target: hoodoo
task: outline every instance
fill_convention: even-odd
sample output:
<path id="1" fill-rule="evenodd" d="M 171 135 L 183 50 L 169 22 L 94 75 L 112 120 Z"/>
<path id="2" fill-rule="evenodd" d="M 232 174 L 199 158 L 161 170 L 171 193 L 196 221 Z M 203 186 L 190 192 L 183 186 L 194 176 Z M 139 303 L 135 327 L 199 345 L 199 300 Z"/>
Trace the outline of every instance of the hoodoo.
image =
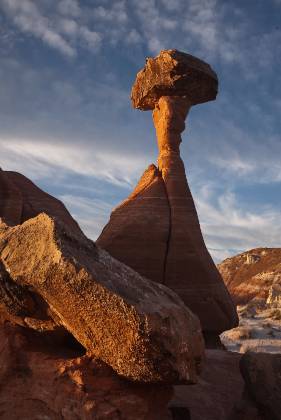
<path id="1" fill-rule="evenodd" d="M 235 327 L 238 323 L 237 313 L 230 296 L 214 263 L 205 245 L 193 199 L 187 182 L 184 165 L 180 155 L 181 134 L 185 128 L 185 120 L 191 106 L 216 99 L 218 84 L 217 76 L 208 64 L 190 55 L 174 50 L 161 51 L 157 57 L 147 59 L 145 67 L 138 73 L 132 89 L 132 104 L 137 109 L 153 111 L 153 121 L 155 126 L 159 149 L 158 166 L 150 165 L 141 178 L 134 192 L 112 212 L 110 219 L 96 243 L 118 259 L 148 278 L 163 284 L 176 291 L 190 309 L 199 316 L 206 340 L 214 341 L 222 331 Z"/>

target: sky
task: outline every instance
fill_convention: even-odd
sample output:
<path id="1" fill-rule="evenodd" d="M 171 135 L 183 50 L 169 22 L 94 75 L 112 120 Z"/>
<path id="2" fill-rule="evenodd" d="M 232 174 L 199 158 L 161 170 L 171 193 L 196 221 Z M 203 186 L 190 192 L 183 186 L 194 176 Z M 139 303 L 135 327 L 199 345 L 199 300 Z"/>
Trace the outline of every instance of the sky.
<path id="1" fill-rule="evenodd" d="M 95 240 L 107 222 L 112 209 L 128 196 L 146 167 L 157 160 L 157 147 L 151 113 L 133 109 L 130 100 L 130 91 L 137 72 L 144 66 L 146 57 L 156 56 L 161 50 L 174 48 L 194 55 L 208 62 L 217 73 L 219 81 L 219 93 L 216 101 L 194 106 L 189 113 L 181 147 L 181 154 L 185 164 L 188 181 L 194 198 L 206 244 L 216 262 L 245 250 L 258 247 L 281 247 L 281 0 L 80 0 L 0 0 L 0 165 L 3 169 L 21 172 L 46 191 L 62 200 L 88 236 Z"/>

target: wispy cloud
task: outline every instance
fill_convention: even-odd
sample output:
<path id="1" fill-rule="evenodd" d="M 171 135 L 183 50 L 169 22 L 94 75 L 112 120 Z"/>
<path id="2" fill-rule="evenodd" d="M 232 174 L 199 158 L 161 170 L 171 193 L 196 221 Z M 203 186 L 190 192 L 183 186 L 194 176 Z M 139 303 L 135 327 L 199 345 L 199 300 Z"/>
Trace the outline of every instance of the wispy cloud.
<path id="1" fill-rule="evenodd" d="M 123 24 L 127 22 L 128 20 L 128 16 L 126 8 L 126 2 L 124 1 L 115 1 L 107 8 L 103 6 L 94 7 L 91 12 L 94 17 L 100 20 L 102 20 L 106 22 L 113 22 L 114 24 L 118 23 L 119 24 Z"/>
<path id="2" fill-rule="evenodd" d="M 89 148 L 83 148 L 82 145 L 68 145 L 64 143 L 53 144 L 40 141 L 40 143 L 20 140 L 20 141 L 10 139 L 5 141 L 0 139 L 1 153 L 1 163 L 4 169 L 31 173 L 34 179 L 39 179 L 43 177 L 63 176 L 64 171 L 70 172 L 99 179 L 120 187 L 125 187 L 132 186 L 141 171 L 146 165 L 146 160 L 145 156 L 134 156 L 123 154 L 119 154 L 115 152 L 99 149 L 99 151 L 91 153 Z"/>
<path id="3" fill-rule="evenodd" d="M 255 211 L 247 209 L 240 203 L 235 194 L 231 191 L 226 190 L 219 193 L 207 184 L 199 190 L 195 197 L 195 200 L 199 215 L 202 229 L 206 242 L 208 248 L 217 262 L 227 257 L 252 248 L 261 247 L 280 247 L 281 227 L 281 211 L 269 206 L 263 205 L 257 206 Z"/>
<path id="4" fill-rule="evenodd" d="M 3 0 L 0 6 L 7 14 L 16 26 L 24 33 L 30 34 L 39 39 L 49 46 L 59 51 L 69 57 L 75 57 L 77 53 L 77 43 L 96 52 L 100 46 L 102 38 L 101 34 L 91 29 L 83 24 L 83 20 L 79 19 L 82 12 L 77 1 L 73 0 L 62 0 L 57 5 L 58 10 L 63 17 L 59 17 L 56 13 L 50 13 L 50 9 L 44 8 L 44 3 L 36 2 L 32 0 Z"/>
<path id="5" fill-rule="evenodd" d="M 243 70 L 245 77 L 255 77 L 257 72 L 252 69 L 270 67 L 272 61 L 277 61 L 280 54 L 281 36 L 280 28 L 274 26 L 265 32 L 260 32 L 249 18 L 249 14 L 241 5 L 237 5 L 233 2 L 224 2 L 220 0 L 190 0 L 186 1 L 178 0 L 169 1 L 165 0 L 133 0 L 129 2 L 122 0 L 91 5 L 75 0 L 64 0 L 44 2 L 38 2 L 34 0 L 2 0 L 0 6 L 22 32 L 33 35 L 51 47 L 70 57 L 77 56 L 80 47 L 87 48 L 95 53 L 102 45 L 133 44 L 145 45 L 153 53 L 158 53 L 160 49 L 176 47 L 194 52 L 206 59 L 219 60 L 230 65 L 239 65 Z M 274 0 L 277 6 L 280 0 Z"/>
<path id="6" fill-rule="evenodd" d="M 112 205 L 103 200 L 87 198 L 87 197 L 65 194 L 58 197 L 59 199 L 63 201 L 74 218 L 78 221 L 80 226 L 86 235 L 91 239 L 96 240 L 100 233 L 102 229 L 108 221 L 110 214 L 112 210 Z"/>
<path id="7" fill-rule="evenodd" d="M 57 2 L 57 8 L 59 12 L 63 14 L 68 16 L 77 17 L 81 15 L 81 10 L 79 6 L 79 4 L 77 0 L 61 0 Z"/>
<path id="8" fill-rule="evenodd" d="M 30 0 L 2 0 L 2 6 L 13 20 L 16 25 L 24 32 L 29 33 L 39 38 L 51 47 L 57 49 L 66 55 L 72 57 L 76 54 L 75 50 L 50 24 L 50 22 L 46 16 L 42 15 L 36 4 Z"/>

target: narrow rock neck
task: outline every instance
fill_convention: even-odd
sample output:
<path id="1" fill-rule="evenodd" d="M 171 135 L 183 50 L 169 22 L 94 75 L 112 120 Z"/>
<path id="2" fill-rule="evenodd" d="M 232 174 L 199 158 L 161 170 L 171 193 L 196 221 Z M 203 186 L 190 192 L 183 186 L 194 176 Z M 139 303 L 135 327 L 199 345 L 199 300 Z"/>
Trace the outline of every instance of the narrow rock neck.
<path id="1" fill-rule="evenodd" d="M 153 112 L 153 119 L 156 131 L 159 151 L 158 162 L 158 166 L 161 172 L 164 168 L 162 164 L 166 165 L 167 157 L 175 157 L 180 155 L 180 151 L 179 149 L 181 141 L 181 134 L 185 128 L 185 120 L 191 105 L 189 101 L 185 98 L 173 96 L 162 96 L 159 100 Z"/>

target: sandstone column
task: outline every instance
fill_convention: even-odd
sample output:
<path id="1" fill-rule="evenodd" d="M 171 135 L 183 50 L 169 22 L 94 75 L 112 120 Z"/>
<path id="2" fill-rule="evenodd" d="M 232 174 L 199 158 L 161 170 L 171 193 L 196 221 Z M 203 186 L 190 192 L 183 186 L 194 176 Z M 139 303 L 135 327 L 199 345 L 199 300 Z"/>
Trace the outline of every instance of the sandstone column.
<path id="1" fill-rule="evenodd" d="M 110 221 L 102 233 L 97 242 L 114 256 L 144 275 L 165 285 L 176 291 L 190 309 L 199 316 L 206 339 L 215 339 L 220 333 L 237 325 L 238 319 L 234 305 L 218 271 L 205 245 L 193 199 L 187 182 L 184 165 L 180 155 L 181 134 L 185 128 L 185 120 L 191 106 L 216 99 L 218 82 L 216 75 L 208 64 L 190 55 L 174 50 L 163 51 L 155 58 L 147 59 L 145 67 L 138 73 L 132 89 L 132 101 L 134 108 L 152 111 L 159 149 L 157 179 L 166 194 L 152 195 L 152 182 L 146 185 L 141 191 L 135 192 L 113 212 Z M 166 203 L 169 212 L 161 213 L 162 223 L 159 223 L 159 215 L 156 211 L 156 203 Z M 154 205 L 149 207 L 149 201 L 146 201 L 146 207 L 150 212 L 150 217 L 143 218 L 143 204 L 147 194 Z M 142 240 L 145 253 L 141 250 L 137 254 L 139 238 L 138 234 L 140 223 Z M 156 254 L 154 271 L 147 269 L 147 260 L 151 261 Z M 132 221 L 129 209 L 134 203 L 134 216 Z M 162 245 L 160 255 L 156 244 Z M 131 257 L 134 250 L 138 257 Z M 163 237 L 167 246 L 162 246 Z M 163 229 L 168 224 L 168 230 Z"/>

